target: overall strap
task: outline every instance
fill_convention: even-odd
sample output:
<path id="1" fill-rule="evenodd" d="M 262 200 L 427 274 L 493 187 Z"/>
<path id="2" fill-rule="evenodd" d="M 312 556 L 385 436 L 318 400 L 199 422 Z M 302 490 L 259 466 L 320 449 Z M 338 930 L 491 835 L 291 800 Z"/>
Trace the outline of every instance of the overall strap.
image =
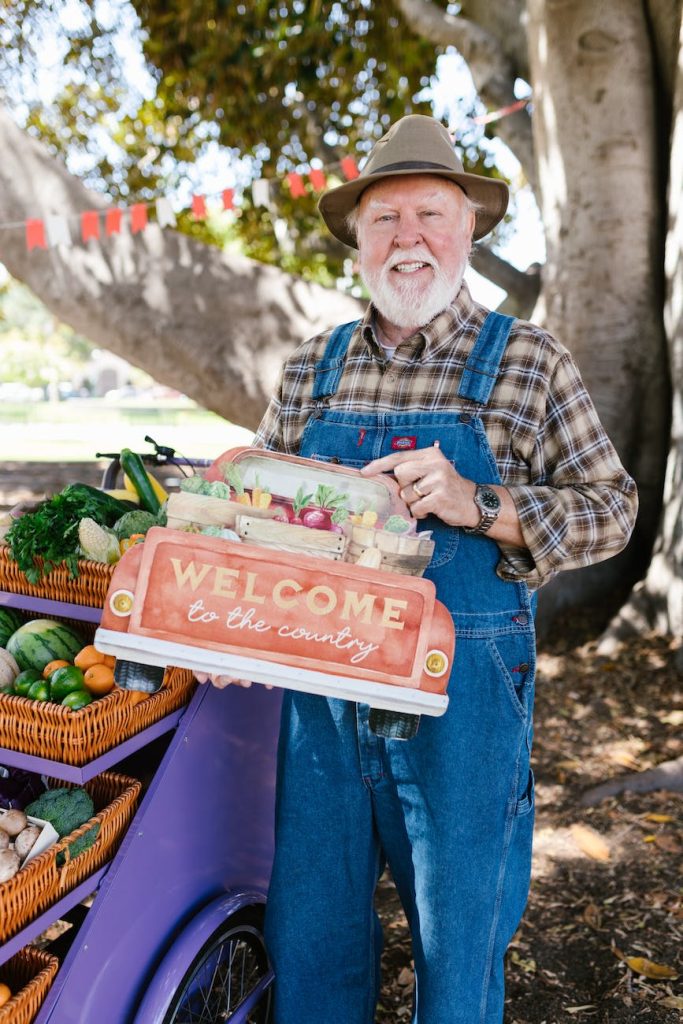
<path id="1" fill-rule="evenodd" d="M 313 400 L 320 401 L 330 397 L 336 393 L 343 370 L 348 346 L 354 330 L 361 321 L 357 320 L 335 327 L 330 336 L 323 357 L 315 365 L 315 377 L 312 395 Z"/>
<path id="2" fill-rule="evenodd" d="M 459 397 L 471 400 L 483 405 L 487 403 L 497 378 L 500 364 L 514 319 L 513 317 L 491 311 L 485 320 L 466 363 L 458 391 Z"/>

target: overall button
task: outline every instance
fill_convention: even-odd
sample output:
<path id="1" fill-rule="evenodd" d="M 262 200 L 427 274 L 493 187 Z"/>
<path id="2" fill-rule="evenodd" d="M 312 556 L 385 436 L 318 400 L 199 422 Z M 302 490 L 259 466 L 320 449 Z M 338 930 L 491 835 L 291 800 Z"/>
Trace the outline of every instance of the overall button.
<path id="1" fill-rule="evenodd" d="M 459 416 L 459 421 L 466 424 L 471 422 L 472 418 L 473 417 L 469 414 L 465 413 Z"/>
<path id="2" fill-rule="evenodd" d="M 520 613 L 512 617 L 512 621 L 517 624 L 524 625 L 528 624 L 529 619 L 527 613 Z"/>

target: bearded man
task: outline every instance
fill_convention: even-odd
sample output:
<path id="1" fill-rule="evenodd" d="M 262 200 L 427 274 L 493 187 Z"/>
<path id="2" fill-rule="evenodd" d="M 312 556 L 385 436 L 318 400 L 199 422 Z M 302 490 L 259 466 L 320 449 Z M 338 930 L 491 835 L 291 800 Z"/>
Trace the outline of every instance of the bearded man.
<path id="1" fill-rule="evenodd" d="M 381 932 L 372 904 L 376 883 L 388 863 L 410 925 L 416 976 L 415 1024 L 500 1024 L 503 1017 L 503 957 L 526 904 L 529 878 L 534 798 L 530 763 L 535 655 L 533 622 L 536 590 L 558 572 L 607 558 L 624 548 L 633 526 L 637 502 L 635 488 L 607 437 L 568 351 L 538 327 L 490 312 L 473 301 L 463 278 L 473 240 L 482 237 L 504 216 L 508 191 L 501 181 L 464 173 L 446 129 L 431 117 L 409 116 L 397 122 L 375 146 L 359 178 L 327 193 L 320 201 L 321 214 L 335 237 L 359 250 L 361 272 L 372 301 L 363 319 L 306 341 L 287 361 L 255 443 L 273 450 L 357 467 L 364 473 L 393 472 L 412 513 L 432 535 L 437 547 L 427 574 L 454 618 L 457 646 L 445 715 L 423 719 L 414 738 L 404 742 L 372 731 L 367 705 L 285 691 L 279 755 L 275 858 L 266 914 L 266 939 L 275 970 L 275 1024 L 372 1024 L 378 994 Z"/>

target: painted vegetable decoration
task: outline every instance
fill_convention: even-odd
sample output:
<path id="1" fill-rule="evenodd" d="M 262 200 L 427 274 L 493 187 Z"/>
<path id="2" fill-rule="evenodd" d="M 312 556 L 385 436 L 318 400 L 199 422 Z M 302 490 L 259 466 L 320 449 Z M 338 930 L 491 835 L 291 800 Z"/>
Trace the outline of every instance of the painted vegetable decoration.
<path id="1" fill-rule="evenodd" d="M 40 673 L 50 661 L 60 659 L 71 661 L 83 646 L 83 640 L 71 627 L 51 619 L 36 619 L 23 624 L 10 638 L 7 644 L 7 649 L 14 658 L 21 670 L 35 669 Z"/>

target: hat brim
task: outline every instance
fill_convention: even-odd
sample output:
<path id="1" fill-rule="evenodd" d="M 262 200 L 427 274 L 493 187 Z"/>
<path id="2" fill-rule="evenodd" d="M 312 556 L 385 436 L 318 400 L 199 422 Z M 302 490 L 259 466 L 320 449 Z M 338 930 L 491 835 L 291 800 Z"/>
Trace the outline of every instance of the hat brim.
<path id="1" fill-rule="evenodd" d="M 347 225 L 347 218 L 366 189 L 377 182 L 388 178 L 419 174 L 435 175 L 454 182 L 462 188 L 466 195 L 481 206 L 476 215 L 473 239 L 477 240 L 485 236 L 505 215 L 509 198 L 508 186 L 502 181 L 482 176 L 446 170 L 417 168 L 382 172 L 359 177 L 325 193 L 319 201 L 318 208 L 328 228 L 335 237 L 352 248 L 358 248 L 355 234 Z"/>

